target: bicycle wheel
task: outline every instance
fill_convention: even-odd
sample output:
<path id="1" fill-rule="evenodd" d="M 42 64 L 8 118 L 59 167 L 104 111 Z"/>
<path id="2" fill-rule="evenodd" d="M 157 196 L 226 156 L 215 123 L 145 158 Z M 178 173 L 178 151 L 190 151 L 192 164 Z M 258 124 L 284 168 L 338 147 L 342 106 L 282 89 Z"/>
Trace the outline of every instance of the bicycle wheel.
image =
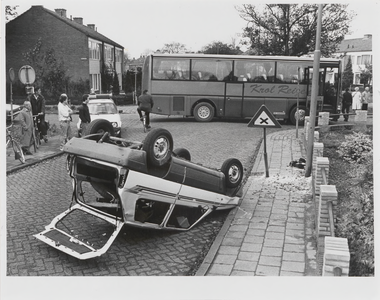
<path id="1" fill-rule="evenodd" d="M 25 157 L 20 145 L 15 140 L 11 140 L 13 150 L 15 154 L 15 159 L 21 160 L 20 161 L 21 163 L 25 163 Z"/>
<path id="2" fill-rule="evenodd" d="M 146 117 L 144 114 L 143 119 L 143 121 L 142 119 L 144 133 L 148 132 L 147 131 L 146 121 Z"/>

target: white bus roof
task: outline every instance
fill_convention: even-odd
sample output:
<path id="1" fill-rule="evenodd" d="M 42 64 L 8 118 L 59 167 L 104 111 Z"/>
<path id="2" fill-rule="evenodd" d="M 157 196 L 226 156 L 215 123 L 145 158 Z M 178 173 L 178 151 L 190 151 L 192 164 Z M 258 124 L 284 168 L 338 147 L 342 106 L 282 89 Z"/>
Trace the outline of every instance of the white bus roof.
<path id="1" fill-rule="evenodd" d="M 149 56 L 158 57 L 162 57 L 185 58 L 210 58 L 233 59 L 248 59 L 267 60 L 290 61 L 312 61 L 315 59 L 312 57 L 307 57 L 285 56 L 266 56 L 244 55 L 240 55 L 208 54 L 180 54 L 154 53 Z M 332 58 L 320 58 L 320 62 L 335 62 L 337 63 L 341 60 Z"/>

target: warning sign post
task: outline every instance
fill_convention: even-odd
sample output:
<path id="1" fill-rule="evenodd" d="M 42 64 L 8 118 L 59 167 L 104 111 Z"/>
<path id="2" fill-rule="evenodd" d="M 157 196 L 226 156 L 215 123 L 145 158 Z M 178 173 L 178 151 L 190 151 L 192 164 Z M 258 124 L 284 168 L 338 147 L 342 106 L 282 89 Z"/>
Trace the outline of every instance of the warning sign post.
<path id="1" fill-rule="evenodd" d="M 266 142 L 266 128 L 281 128 L 281 126 L 270 111 L 268 109 L 265 105 L 262 105 L 256 113 L 252 118 L 248 124 L 248 127 L 259 127 L 263 128 L 263 132 L 264 152 L 264 158 L 266 173 L 266 177 L 269 177 L 269 171 L 267 155 Z"/>

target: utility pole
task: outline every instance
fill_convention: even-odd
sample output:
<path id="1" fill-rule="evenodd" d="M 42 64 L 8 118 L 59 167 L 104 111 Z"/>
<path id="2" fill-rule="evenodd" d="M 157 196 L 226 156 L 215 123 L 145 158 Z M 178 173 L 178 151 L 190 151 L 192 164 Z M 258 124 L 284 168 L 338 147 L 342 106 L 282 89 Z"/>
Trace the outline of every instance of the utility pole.
<path id="1" fill-rule="evenodd" d="M 311 93 L 310 114 L 310 124 L 308 133 L 306 166 L 305 177 L 310 177 L 312 170 L 313 151 L 314 141 L 314 135 L 316 118 L 317 102 L 317 98 L 319 79 L 320 53 L 320 40 L 321 34 L 322 12 L 322 4 L 318 4 L 318 9 L 317 28 L 316 35 L 316 44 L 314 54 L 313 68 L 312 89 Z"/>

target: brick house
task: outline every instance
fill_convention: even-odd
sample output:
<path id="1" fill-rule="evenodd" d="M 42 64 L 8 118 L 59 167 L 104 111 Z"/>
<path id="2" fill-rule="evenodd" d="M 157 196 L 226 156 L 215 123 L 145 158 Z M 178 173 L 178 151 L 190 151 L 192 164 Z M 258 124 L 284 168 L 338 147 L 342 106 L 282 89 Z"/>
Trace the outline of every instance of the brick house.
<path id="1" fill-rule="evenodd" d="M 90 83 L 90 87 L 97 91 L 101 92 L 101 73 L 105 67 L 108 72 L 116 72 L 120 86 L 122 82 L 124 47 L 96 31 L 95 24 L 83 25 L 83 18 L 77 17 L 71 18 L 66 17 L 66 9 L 55 9 L 55 11 L 48 10 L 42 6 L 32 6 L 29 10 L 12 20 L 6 24 L 6 62 L 7 70 L 12 67 L 16 72 L 24 65 L 29 64 L 22 54 L 35 47 L 36 43 L 41 39 L 42 45 L 45 49 L 54 49 L 56 57 L 63 60 L 67 70 L 66 73 L 72 81 L 77 81 L 81 79 Z"/>
<path id="2" fill-rule="evenodd" d="M 366 63 L 372 64 L 373 59 L 372 50 L 372 34 L 365 34 L 363 38 L 346 39 L 342 41 L 334 56 L 343 60 L 343 70 L 347 63 L 349 55 L 351 57 L 352 69 L 354 74 L 353 85 L 360 85 L 360 75 L 366 67 Z"/>

